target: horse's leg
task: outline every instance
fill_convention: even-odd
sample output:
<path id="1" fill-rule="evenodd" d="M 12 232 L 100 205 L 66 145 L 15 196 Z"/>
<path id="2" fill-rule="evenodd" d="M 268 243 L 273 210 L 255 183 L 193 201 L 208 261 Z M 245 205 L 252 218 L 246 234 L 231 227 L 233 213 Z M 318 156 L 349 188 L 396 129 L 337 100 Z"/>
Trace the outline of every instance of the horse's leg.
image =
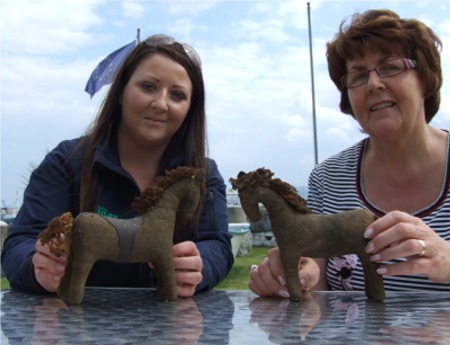
<path id="1" fill-rule="evenodd" d="M 164 257 L 160 256 L 155 260 L 153 262 L 155 266 L 156 274 L 158 277 L 158 295 L 165 300 L 173 301 L 177 299 L 177 289 L 175 277 L 175 270 L 173 266 L 173 259 L 172 255 Z M 169 252 L 172 254 L 172 251 Z"/>
<path id="2" fill-rule="evenodd" d="M 290 300 L 295 301 L 300 300 L 302 295 L 300 285 L 298 273 L 298 263 L 300 259 L 301 255 L 300 248 L 300 244 L 294 242 L 293 245 L 282 244 L 278 243 L 280 251 L 280 255 L 282 263 L 284 270 L 286 285 L 290 295 Z"/>
<path id="3" fill-rule="evenodd" d="M 157 275 L 158 284 L 157 291 L 159 296 L 166 300 L 176 300 L 177 298 L 175 273 L 173 263 L 173 233 L 175 225 L 175 214 L 167 209 L 156 209 L 143 216 L 142 225 L 136 236 L 132 255 L 133 261 L 146 262 L 151 262 Z"/>
<path id="4" fill-rule="evenodd" d="M 77 256 L 73 255 L 71 259 L 64 276 L 58 288 L 58 295 L 68 304 L 79 304 L 83 301 L 86 280 L 90 272 L 95 261 L 94 259 L 87 256 Z"/>
<path id="5" fill-rule="evenodd" d="M 73 263 L 71 259 L 68 264 L 64 275 L 57 289 L 57 294 L 66 302 L 68 302 L 69 293 L 70 293 L 71 282 L 73 278 L 72 273 L 72 265 Z"/>
<path id="6" fill-rule="evenodd" d="M 168 243 L 165 250 L 159 250 L 152 255 L 152 262 L 154 266 L 157 275 L 158 283 L 157 291 L 159 296 L 165 300 L 170 300 L 172 301 L 177 299 L 176 284 L 175 271 L 173 266 L 172 243 Z M 157 245 L 161 248 L 165 247 L 160 243 Z"/>
<path id="7" fill-rule="evenodd" d="M 75 223 L 72 231 L 71 244 L 71 253 L 68 268 L 58 289 L 58 293 L 63 300 L 68 304 L 79 304 L 83 301 L 86 281 L 91 270 L 96 261 L 101 258 L 108 259 L 113 259 L 104 255 L 114 247 L 115 242 L 109 240 L 110 233 L 114 233 L 112 227 L 106 220 L 94 213 L 82 213 L 75 219 Z"/>
<path id="8" fill-rule="evenodd" d="M 374 300 L 379 301 L 383 301 L 385 298 L 385 292 L 383 278 L 380 274 L 379 275 L 376 271 L 379 266 L 379 264 L 370 261 L 368 253 L 364 253 L 358 255 L 363 268 L 364 273 L 365 285 L 365 292 L 367 297 Z"/>

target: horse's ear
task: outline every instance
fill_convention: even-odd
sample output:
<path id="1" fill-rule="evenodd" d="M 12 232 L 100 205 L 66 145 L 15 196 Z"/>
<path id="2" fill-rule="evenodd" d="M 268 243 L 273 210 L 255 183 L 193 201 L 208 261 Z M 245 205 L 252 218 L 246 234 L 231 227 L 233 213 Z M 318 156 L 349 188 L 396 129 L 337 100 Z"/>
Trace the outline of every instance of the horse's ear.
<path id="1" fill-rule="evenodd" d="M 271 179 L 274 174 L 271 170 L 264 167 L 257 169 L 257 171 L 258 175 L 263 176 L 268 179 Z"/>
<path id="2" fill-rule="evenodd" d="M 243 186 L 242 185 L 242 178 L 243 178 L 248 175 L 245 172 L 241 171 L 240 171 L 236 179 L 230 178 L 229 180 L 232 185 L 233 189 L 236 190 L 240 188 L 239 185 Z"/>
<path id="3" fill-rule="evenodd" d="M 196 169 L 196 174 L 194 178 L 195 185 L 196 184 L 201 186 L 200 192 L 202 196 L 206 191 L 206 170 L 202 168 L 200 169 Z"/>
<path id="4" fill-rule="evenodd" d="M 204 181 L 206 177 L 206 174 L 205 169 L 201 168 L 203 169 L 199 169 L 195 172 L 197 172 L 196 179 L 199 181 Z"/>

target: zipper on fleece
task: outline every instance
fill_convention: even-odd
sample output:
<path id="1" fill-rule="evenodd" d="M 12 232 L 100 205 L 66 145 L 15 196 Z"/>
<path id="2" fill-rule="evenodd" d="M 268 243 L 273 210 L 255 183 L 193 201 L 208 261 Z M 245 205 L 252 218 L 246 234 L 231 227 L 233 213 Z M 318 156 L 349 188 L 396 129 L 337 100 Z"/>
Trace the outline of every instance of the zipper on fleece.
<path id="1" fill-rule="evenodd" d="M 208 191 L 207 195 L 206 204 L 206 209 L 208 213 L 211 229 L 211 230 L 215 231 L 217 230 L 216 225 L 215 211 L 214 204 L 214 196 L 212 191 Z"/>

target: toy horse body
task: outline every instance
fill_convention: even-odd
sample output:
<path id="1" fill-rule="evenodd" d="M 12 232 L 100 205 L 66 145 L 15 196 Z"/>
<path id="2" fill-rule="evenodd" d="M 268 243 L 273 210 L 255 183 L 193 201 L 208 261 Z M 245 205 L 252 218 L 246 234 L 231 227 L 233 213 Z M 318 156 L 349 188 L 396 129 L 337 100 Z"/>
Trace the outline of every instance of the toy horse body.
<path id="1" fill-rule="evenodd" d="M 367 241 L 363 236 L 365 229 L 377 218 L 371 212 L 361 209 L 353 210 L 335 214 L 325 215 L 313 214 L 311 210 L 307 208 L 306 202 L 295 192 L 295 188 L 278 179 L 271 179 L 272 173 L 266 169 L 258 169 L 257 171 L 246 174 L 240 173 L 237 179 L 230 179 L 233 188 L 238 190 L 241 206 L 251 222 L 259 221 L 261 217 L 259 203 L 263 204 L 266 208 L 279 249 L 282 262 L 284 268 L 287 287 L 292 300 L 297 300 L 301 298 L 301 293 L 298 274 L 298 262 L 303 255 L 315 258 L 324 258 L 355 253 L 359 258 L 364 270 L 366 297 L 380 301 L 385 299 L 383 278 L 376 271 L 379 265 L 370 261 L 369 255 L 364 251 Z"/>
<path id="2" fill-rule="evenodd" d="M 151 195 L 152 185 L 136 200 L 134 204 L 140 204 L 141 212 L 145 212 L 134 219 L 116 219 L 106 218 L 95 213 L 86 212 L 78 215 L 74 220 L 70 238 L 70 251 L 69 262 L 64 276 L 57 290 L 59 296 L 68 304 L 80 304 L 83 298 L 86 280 L 95 262 L 99 260 L 108 260 L 116 262 L 139 262 L 146 263 L 151 262 L 155 268 L 158 279 L 158 293 L 163 299 L 173 300 L 177 299 L 175 273 L 173 266 L 173 238 L 176 220 L 187 222 L 194 217 L 204 186 L 204 172 L 192 168 L 182 167 L 174 170 L 183 175 L 163 188 L 159 186 L 155 187 L 161 194 L 157 196 Z M 141 206 L 149 201 L 144 198 L 151 199 L 150 207 Z M 45 238 L 45 232 L 39 238 Z M 166 174 L 171 177 L 169 170 Z"/>

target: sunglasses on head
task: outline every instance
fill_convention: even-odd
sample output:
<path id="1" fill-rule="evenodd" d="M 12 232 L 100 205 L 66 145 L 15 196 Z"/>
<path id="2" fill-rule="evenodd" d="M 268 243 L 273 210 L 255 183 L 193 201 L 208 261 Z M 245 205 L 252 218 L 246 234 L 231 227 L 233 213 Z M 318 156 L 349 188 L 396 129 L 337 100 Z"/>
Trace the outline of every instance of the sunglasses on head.
<path id="1" fill-rule="evenodd" d="M 201 70 L 202 65 L 200 57 L 193 47 L 186 43 L 176 41 L 173 37 L 163 34 L 156 34 L 147 38 L 143 43 L 149 46 L 154 47 L 159 47 L 169 45 L 176 43 L 180 44 L 184 49 L 185 52 L 192 62 Z"/>

